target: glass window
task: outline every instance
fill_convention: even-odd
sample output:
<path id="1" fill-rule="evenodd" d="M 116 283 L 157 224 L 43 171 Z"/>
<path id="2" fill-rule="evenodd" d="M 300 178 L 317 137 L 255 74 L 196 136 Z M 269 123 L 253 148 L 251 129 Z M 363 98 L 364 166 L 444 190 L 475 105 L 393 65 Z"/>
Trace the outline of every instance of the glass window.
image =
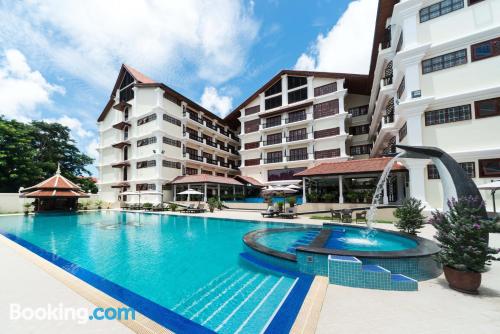
<path id="1" fill-rule="evenodd" d="M 491 40 L 475 44 L 471 46 L 471 51 L 472 61 L 476 61 L 491 57 L 500 55 L 500 38 L 496 38 Z"/>
<path id="2" fill-rule="evenodd" d="M 155 143 L 157 142 L 156 137 L 152 137 L 143 139 L 137 141 L 137 147 L 139 147 Z"/>
<path id="3" fill-rule="evenodd" d="M 422 23 L 438 17 L 449 13 L 456 10 L 460 9 L 464 7 L 464 0 L 445 0 L 440 2 L 439 2 L 423 8 L 420 11 L 420 22 Z"/>
<path id="4" fill-rule="evenodd" d="M 282 104 L 282 97 L 283 96 L 279 95 L 265 100 L 265 110 L 276 108 L 281 106 Z"/>
<path id="5" fill-rule="evenodd" d="M 470 105 L 463 105 L 459 106 L 442 109 L 430 111 L 425 112 L 425 126 L 455 122 L 466 120 L 471 120 L 471 109 Z"/>
<path id="6" fill-rule="evenodd" d="M 463 49 L 457 51 L 446 54 L 422 61 L 422 70 L 423 74 L 429 73 L 456 66 L 467 63 L 467 49 Z"/>
<path id="7" fill-rule="evenodd" d="M 280 79 L 268 89 L 265 92 L 265 97 L 280 93 L 282 92 L 282 88 L 281 79 Z"/>
<path id="8" fill-rule="evenodd" d="M 479 173 L 480 177 L 500 177 L 500 158 L 495 158 L 497 159 L 487 159 L 479 160 Z"/>
<path id="9" fill-rule="evenodd" d="M 496 116 L 500 115 L 500 98 L 495 98 L 493 99 L 483 100 L 475 102 L 475 112 L 476 118 L 482 118 Z"/>
<path id="10" fill-rule="evenodd" d="M 300 89 L 288 93 L 288 103 L 292 103 L 300 101 L 305 100 L 308 98 L 307 93 L 307 87 Z"/>
<path id="11" fill-rule="evenodd" d="M 307 78 L 305 77 L 292 76 L 288 76 L 288 90 L 302 86 L 307 84 Z"/>
<path id="12" fill-rule="evenodd" d="M 269 170 L 268 173 L 268 181 L 276 181 L 285 180 L 300 179 L 300 177 L 297 177 L 293 175 L 296 174 L 306 169 L 305 167 L 301 167 L 299 168 L 280 169 L 274 170 Z"/>

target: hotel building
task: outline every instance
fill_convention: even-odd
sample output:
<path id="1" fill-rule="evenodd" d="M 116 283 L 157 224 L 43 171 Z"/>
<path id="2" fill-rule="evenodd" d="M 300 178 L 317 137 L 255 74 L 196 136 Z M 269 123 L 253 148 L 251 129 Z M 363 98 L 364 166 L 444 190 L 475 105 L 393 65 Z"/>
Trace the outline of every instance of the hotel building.
<path id="1" fill-rule="evenodd" d="M 379 0 L 369 75 L 284 70 L 272 78 L 226 117 L 222 119 L 166 86 L 150 79 L 130 67 L 123 66 L 108 104 L 99 118 L 100 148 L 100 192 L 104 200 L 114 202 L 123 190 L 159 190 L 172 199 L 172 184 L 189 175 L 228 179 L 238 175 L 237 179 L 260 185 L 284 185 L 302 182 L 305 203 L 307 192 L 322 186 L 329 192 L 336 193 L 334 202 L 342 203 L 352 201 L 346 192 L 365 183 L 367 178 L 377 178 L 389 159 L 382 156 L 397 153 L 396 144 L 438 147 L 454 157 L 478 185 L 500 177 L 500 0 Z M 436 168 L 428 160 L 404 159 L 388 181 L 384 196 L 384 203 L 398 203 L 405 197 L 411 196 L 422 200 L 428 208 L 443 208 L 441 184 Z M 488 208 L 492 208 L 491 194 L 483 192 Z"/>
<path id="2" fill-rule="evenodd" d="M 126 201 L 137 201 L 137 198 L 122 198 L 121 193 L 125 191 L 149 191 L 153 194 L 143 196 L 143 201 L 158 202 L 160 197 L 152 193 L 162 192 L 165 200 L 171 200 L 173 196 L 173 188 L 168 183 L 185 175 L 205 175 L 213 180 L 221 180 L 236 174 L 239 162 L 239 140 L 235 133 L 235 123 L 227 122 L 163 84 L 156 82 L 129 66 L 123 65 L 120 71 L 109 101 L 98 119 L 99 131 L 99 191 L 102 199 L 109 202 Z"/>

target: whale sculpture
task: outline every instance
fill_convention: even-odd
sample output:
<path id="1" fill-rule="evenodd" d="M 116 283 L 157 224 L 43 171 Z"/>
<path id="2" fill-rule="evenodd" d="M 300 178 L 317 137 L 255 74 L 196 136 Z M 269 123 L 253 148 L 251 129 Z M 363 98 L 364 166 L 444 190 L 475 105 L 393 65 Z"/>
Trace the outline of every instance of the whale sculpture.
<path id="1" fill-rule="evenodd" d="M 453 198 L 472 197 L 482 198 L 482 197 L 475 183 L 470 178 L 456 160 L 453 159 L 449 154 L 438 148 L 434 147 L 418 146 L 397 145 L 395 146 L 405 151 L 397 158 L 423 159 L 428 159 L 432 160 L 438 171 L 442 182 L 444 203 L 443 204 L 443 210 L 447 211 L 448 207 L 447 202 Z M 483 205 L 482 216 L 487 217 L 486 209 Z"/>

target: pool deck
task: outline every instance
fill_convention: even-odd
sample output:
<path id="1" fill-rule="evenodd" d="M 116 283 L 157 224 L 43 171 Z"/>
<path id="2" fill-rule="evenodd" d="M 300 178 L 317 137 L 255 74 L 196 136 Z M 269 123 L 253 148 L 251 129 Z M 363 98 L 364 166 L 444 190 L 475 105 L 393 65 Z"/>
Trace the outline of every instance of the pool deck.
<path id="1" fill-rule="evenodd" d="M 483 282 L 478 296 L 465 295 L 449 289 L 443 276 L 419 284 L 419 292 L 403 292 L 372 290 L 328 285 L 322 309 L 317 306 L 311 311 L 310 305 L 304 302 L 304 307 L 314 320 L 299 328 L 295 327 L 293 333 L 314 333 L 326 334 L 333 333 L 356 333 L 360 332 L 379 333 L 491 333 L 500 332 L 500 262 L 494 262 L 489 272 L 483 275 Z M 15 333 L 48 333 L 61 332 L 84 333 L 132 333 L 131 329 L 116 321 L 89 321 L 84 324 L 79 324 L 75 321 L 42 321 L 38 320 L 24 321 L 9 320 L 9 304 L 18 303 L 23 306 L 40 307 L 50 304 L 93 309 L 95 305 L 41 268 L 20 251 L 8 244 L 9 240 L 0 235 L 0 266 L 2 270 L 0 277 L 0 325 L 2 332 Z M 226 210 L 212 213 L 196 214 L 197 216 L 283 222 L 320 225 L 324 221 L 311 219 L 301 216 L 294 220 L 278 219 L 263 219 L 259 212 Z M 491 234 L 490 239 L 491 246 L 500 248 L 500 234 Z M 435 232 L 431 226 L 426 226 L 420 235 L 431 239 Z M 377 224 L 381 228 L 396 229 L 390 224 Z"/>

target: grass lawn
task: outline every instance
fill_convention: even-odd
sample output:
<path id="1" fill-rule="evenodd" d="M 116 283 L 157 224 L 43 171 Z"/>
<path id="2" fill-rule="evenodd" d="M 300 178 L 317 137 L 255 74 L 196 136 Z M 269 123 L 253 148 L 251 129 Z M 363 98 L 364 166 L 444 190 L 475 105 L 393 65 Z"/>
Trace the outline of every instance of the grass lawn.
<path id="1" fill-rule="evenodd" d="M 331 220 L 331 216 L 323 215 L 313 215 L 308 218 L 313 219 L 322 220 L 326 220 L 330 221 Z M 384 220 L 377 220 L 376 223 L 385 224 L 390 224 L 394 223 L 392 221 Z"/>

